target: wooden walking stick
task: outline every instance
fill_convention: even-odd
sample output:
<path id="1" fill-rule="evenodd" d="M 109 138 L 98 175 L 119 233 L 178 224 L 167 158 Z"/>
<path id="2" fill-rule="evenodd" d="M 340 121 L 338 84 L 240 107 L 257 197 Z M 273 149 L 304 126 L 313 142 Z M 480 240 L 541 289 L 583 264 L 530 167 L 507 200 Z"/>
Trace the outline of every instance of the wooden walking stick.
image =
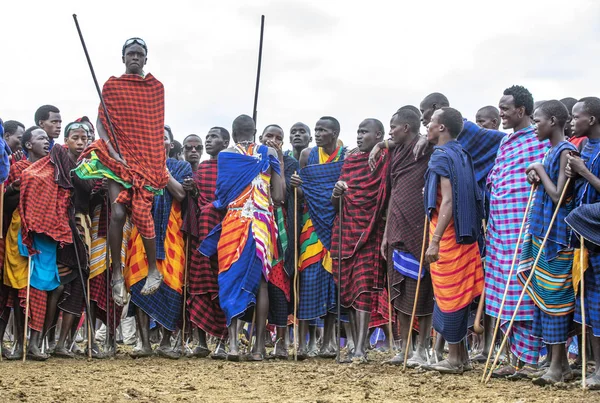
<path id="1" fill-rule="evenodd" d="M 406 369 L 406 367 L 408 356 L 408 350 L 409 342 L 412 347 L 411 340 L 414 320 L 415 318 L 419 292 L 423 267 L 425 251 L 427 237 L 428 227 L 428 217 L 426 213 L 425 218 L 423 236 L 422 245 L 417 282 L 414 299 L 407 340 L 405 341 L 403 367 L 403 373 Z"/>
<path id="2" fill-rule="evenodd" d="M 26 360 L 27 338 L 28 320 L 29 311 L 30 297 L 30 286 L 32 267 L 32 260 L 30 255 L 28 258 L 28 276 L 26 292 L 25 321 L 23 331 L 23 362 L 27 361 Z"/>
<path id="3" fill-rule="evenodd" d="M 585 248 L 584 243 L 584 237 L 580 235 L 580 303 L 581 308 L 582 330 L 582 337 L 581 341 L 582 345 L 581 352 L 582 350 L 582 388 L 586 390 L 586 325 L 586 321 L 584 301 L 584 252 Z"/>
<path id="4" fill-rule="evenodd" d="M 500 326 L 503 310 L 510 286 L 510 282 L 518 256 L 519 247 L 524 230 L 527 223 L 529 209 L 530 209 L 534 194 L 537 186 L 532 184 L 528 200 L 521 225 L 510 269 L 508 274 L 508 278 L 498 314 L 498 318 L 495 322 L 494 332 L 492 338 L 492 347 L 494 345 Z M 482 376 L 481 382 L 485 381 L 486 372 L 488 368 L 494 349 L 490 348 Z"/>
<path id="5" fill-rule="evenodd" d="M 337 355 L 336 360 L 338 364 L 341 362 L 341 330 L 340 326 L 341 320 L 341 277 L 342 255 L 342 236 L 343 210 L 343 195 L 339 195 L 339 215 L 338 238 L 338 275 L 337 310 L 337 321 L 336 325 L 337 339 Z"/>
<path id="6" fill-rule="evenodd" d="M 109 236 L 109 225 L 110 199 L 107 191 L 106 193 L 105 201 L 106 205 L 106 234 L 105 255 L 106 299 L 106 321 L 105 325 L 106 329 L 105 350 L 107 352 L 109 351 L 110 343 L 110 306 L 111 292 L 110 287 L 111 281 L 110 268 L 111 264 L 110 259 Z M 116 307 L 113 302 L 113 316 L 116 316 Z M 116 328 L 113 326 L 114 339 L 116 340 Z M 116 355 L 116 348 L 114 352 Z"/>
<path id="7" fill-rule="evenodd" d="M 481 323 L 482 321 L 485 305 L 485 287 L 484 287 L 479 301 L 475 319 L 474 324 L 474 332 L 477 334 L 482 334 L 485 330 Z M 486 228 L 487 228 L 485 219 L 483 219 L 482 223 L 484 238 L 485 242 Z M 485 262 L 482 262 L 484 269 L 485 271 Z"/>
<path id="8" fill-rule="evenodd" d="M 89 358 L 91 358 L 92 343 L 91 329 L 88 328 L 88 349 L 90 356 Z M 90 303 L 90 281 L 88 276 L 87 283 L 87 307 L 91 306 Z M 92 324 L 92 319 L 89 311 L 85 314 L 89 316 L 88 320 L 88 324 Z"/>
<path id="9" fill-rule="evenodd" d="M 524 285 L 516 305 L 508 327 L 500 347 L 496 355 L 488 375 L 485 380 L 486 384 L 489 380 L 493 372 L 492 369 L 496 365 L 502 350 L 504 347 L 507 341 L 511 331 L 520 306 L 527 289 L 535 273 L 537 265 L 542 254 L 546 243 L 560 208 L 562 204 L 571 181 L 569 177 L 566 182 L 552 217 L 545 236 L 539 248 L 539 250 L 535 260 L 532 266 L 531 271 Z M 498 320 L 499 323 L 500 318 Z"/>
<path id="10" fill-rule="evenodd" d="M 294 300 L 294 317 L 293 328 L 294 350 L 294 361 L 297 361 L 298 345 L 298 322 L 297 318 L 298 298 L 298 229 L 298 190 L 296 186 L 294 189 L 294 238 L 294 275 L 293 284 L 294 290 L 293 294 Z M 296 172 L 293 174 L 297 174 Z"/>
<path id="11" fill-rule="evenodd" d="M 188 264 L 189 246 L 189 234 L 185 240 L 185 246 L 184 269 L 183 295 L 182 321 L 183 319 L 182 329 L 181 334 L 182 332 L 182 342 L 181 353 L 183 354 L 185 350 L 185 345 L 186 315 L 187 291 L 187 282 L 188 272 L 187 268 Z"/>
<path id="12" fill-rule="evenodd" d="M 392 289 L 390 273 L 390 265 L 388 264 L 387 272 L 388 292 L 388 322 L 389 342 L 389 346 L 390 352 L 393 357 L 394 353 L 393 348 L 394 341 L 393 330 L 392 320 L 392 316 L 391 291 Z M 393 262 L 392 264 L 392 271 L 393 269 Z"/>

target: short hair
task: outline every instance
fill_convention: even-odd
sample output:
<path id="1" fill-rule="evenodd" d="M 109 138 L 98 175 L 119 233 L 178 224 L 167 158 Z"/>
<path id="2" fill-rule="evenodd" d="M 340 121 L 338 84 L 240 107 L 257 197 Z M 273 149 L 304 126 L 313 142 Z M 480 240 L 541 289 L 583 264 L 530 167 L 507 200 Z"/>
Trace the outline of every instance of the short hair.
<path id="1" fill-rule="evenodd" d="M 170 138 L 170 142 L 172 143 L 174 142 L 174 138 L 171 127 L 167 125 L 165 125 L 164 128 L 164 130 L 168 132 Z"/>
<path id="2" fill-rule="evenodd" d="M 199 139 L 200 141 L 202 140 L 200 136 L 196 134 L 190 134 L 186 136 L 183 140 L 183 144 L 185 144 L 187 140 L 194 137 Z"/>
<path id="3" fill-rule="evenodd" d="M 567 97 L 560 100 L 560 101 L 567 109 L 569 113 L 569 115 L 571 115 L 573 107 L 577 102 L 577 99 L 576 99 L 572 97 Z"/>
<path id="4" fill-rule="evenodd" d="M 171 149 L 169 153 L 169 157 L 171 158 L 175 158 L 180 154 L 182 153 L 183 149 L 183 147 L 181 143 L 178 142 L 180 141 L 174 140 L 171 142 L 173 143 L 173 147 Z"/>
<path id="5" fill-rule="evenodd" d="M 444 125 L 448 130 L 452 138 L 456 138 L 460 133 L 463 129 L 463 118 L 461 113 L 457 110 L 453 108 L 447 107 L 441 108 L 442 113 L 439 114 L 438 123 Z"/>
<path id="6" fill-rule="evenodd" d="M 420 110 L 418 115 L 412 108 L 406 108 L 402 107 L 392 116 L 394 117 L 404 124 L 408 124 L 410 128 L 412 134 L 418 133 L 421 125 L 421 121 Z"/>
<path id="7" fill-rule="evenodd" d="M 32 126 L 25 130 L 21 140 L 21 145 L 23 149 L 23 150 L 27 150 L 26 145 L 26 143 L 31 141 L 32 136 L 32 132 L 38 129 L 42 128 L 38 126 Z"/>
<path id="8" fill-rule="evenodd" d="M 421 111 L 416 106 L 412 105 L 406 105 L 401 107 L 396 111 L 399 112 L 402 110 L 407 110 L 415 112 L 419 118 L 420 120 L 421 116 Z"/>
<path id="9" fill-rule="evenodd" d="M 433 106 L 434 104 L 438 106 L 439 107 L 449 107 L 450 105 L 448 98 L 444 95 L 440 93 L 436 92 L 435 92 L 426 96 L 422 102 L 422 104 L 424 104 L 427 106 Z"/>
<path id="10" fill-rule="evenodd" d="M 262 133 L 263 135 L 266 132 L 269 127 L 274 127 L 280 130 L 284 135 L 285 133 L 281 127 L 282 126 L 280 126 L 276 124 L 268 124 L 264 129 Z"/>
<path id="11" fill-rule="evenodd" d="M 585 97 L 578 100 L 578 103 L 583 103 L 583 110 L 588 114 L 596 118 L 600 123 L 600 98 L 596 97 Z"/>
<path id="12" fill-rule="evenodd" d="M 239 116 L 233 121 L 232 126 L 232 131 L 235 133 L 239 133 L 245 136 L 251 136 L 255 132 L 256 128 L 254 120 L 249 116 L 244 114 Z"/>
<path id="13" fill-rule="evenodd" d="M 339 121 L 335 118 L 330 116 L 323 116 L 318 120 L 327 120 L 331 122 L 333 126 L 333 130 L 339 134 L 340 132 L 340 125 Z"/>
<path id="14" fill-rule="evenodd" d="M 43 105 L 36 110 L 34 117 L 35 124 L 38 125 L 40 121 L 48 120 L 50 112 L 56 113 L 60 113 L 60 110 L 56 107 L 52 105 Z"/>
<path id="15" fill-rule="evenodd" d="M 541 113 L 548 118 L 555 117 L 560 127 L 563 129 L 569 117 L 569 112 L 563 103 L 557 100 L 550 100 L 545 102 L 535 110 L 542 112 Z"/>
<path id="16" fill-rule="evenodd" d="M 230 134 L 228 130 L 222 127 L 213 127 L 209 130 L 219 130 L 221 136 L 224 141 L 229 141 L 230 139 Z"/>
<path id="17" fill-rule="evenodd" d="M 376 126 L 377 131 L 379 131 L 385 135 L 385 130 L 384 126 L 381 121 L 375 118 L 368 118 L 363 121 L 367 122 L 372 123 Z"/>
<path id="18" fill-rule="evenodd" d="M 514 85 L 504 90 L 503 95 L 508 96 L 513 96 L 515 108 L 525 107 L 525 114 L 529 116 L 533 113 L 534 103 L 533 97 L 527 88 L 519 85 Z"/>
<path id="19" fill-rule="evenodd" d="M 4 123 L 4 130 L 5 134 L 12 135 L 14 135 L 17 131 L 19 127 L 25 128 L 24 124 L 20 122 L 13 120 L 9 120 L 5 122 Z"/>
<path id="20" fill-rule="evenodd" d="M 297 126 L 301 126 L 305 128 L 305 129 L 310 136 L 311 132 L 311 128 L 310 130 L 309 126 L 302 122 L 298 122 L 291 126 L 290 130 L 291 132 L 291 129 Z"/>
<path id="21" fill-rule="evenodd" d="M 481 108 L 477 111 L 477 114 L 481 113 L 494 119 L 500 119 L 499 112 L 498 108 L 490 105 L 489 106 L 485 106 Z"/>

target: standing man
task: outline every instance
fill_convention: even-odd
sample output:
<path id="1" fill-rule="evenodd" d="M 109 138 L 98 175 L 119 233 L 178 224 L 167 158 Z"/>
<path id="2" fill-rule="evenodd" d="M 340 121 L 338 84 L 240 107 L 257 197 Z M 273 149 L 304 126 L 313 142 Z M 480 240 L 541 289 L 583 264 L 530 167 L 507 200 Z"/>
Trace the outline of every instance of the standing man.
<path id="1" fill-rule="evenodd" d="M 333 359 L 336 355 L 336 347 L 334 339 L 334 330 L 336 306 L 336 289 L 332 273 L 331 244 L 331 233 L 335 216 L 335 210 L 330 200 L 335 185 L 339 179 L 345 155 L 345 148 L 339 139 L 340 124 L 334 117 L 324 116 L 315 125 L 315 139 L 317 147 L 307 148 L 301 153 L 299 162 L 301 170 L 299 175 L 293 175 L 291 181 L 292 187 L 298 187 L 299 195 L 303 196 L 306 204 L 303 217 L 303 225 L 300 238 L 299 275 L 299 296 L 298 319 L 300 323 L 298 356 L 305 359 L 308 355 L 306 337 L 309 321 L 320 318 L 325 318 L 323 342 L 319 356 Z"/>
<path id="2" fill-rule="evenodd" d="M 530 116 L 533 112 L 533 97 L 527 89 L 521 86 L 516 85 L 506 89 L 499 103 L 500 115 L 504 129 L 513 129 L 513 133 L 507 136 L 502 140 L 494 166 L 487 180 L 490 196 L 490 207 L 486 251 L 485 292 L 486 314 L 501 320 L 502 329 L 506 329 L 515 309 L 522 288 L 518 281 L 516 267 L 510 278 L 508 276 L 518 240 L 519 232 L 527 204 L 531 186 L 527 181 L 526 169 L 533 163 L 542 161 L 548 146 L 548 141 L 539 142 L 535 134 L 535 128 L 531 123 Z M 524 363 L 537 365 L 541 340 L 533 336 L 533 322 L 535 305 L 529 295 L 525 295 L 516 316 L 510 339 L 511 352 L 520 360 L 519 367 Z M 495 371 L 496 376 L 509 376 L 515 372 L 514 367 L 508 366 Z M 502 314 L 499 318 L 499 310 L 507 283 L 509 288 Z M 518 252 L 520 257 L 522 243 L 520 243 Z M 519 372 L 518 377 L 525 373 Z"/>
<path id="3" fill-rule="evenodd" d="M 193 172 L 197 171 L 204 149 L 203 145 L 202 140 L 199 135 L 193 134 L 189 134 L 183 141 L 183 152 L 184 160 L 190 163 Z"/>
<path id="4" fill-rule="evenodd" d="M 475 123 L 480 127 L 486 129 L 498 131 L 500 124 L 500 119 L 499 112 L 497 108 L 493 106 L 486 106 L 479 109 L 476 115 Z"/>
<path id="5" fill-rule="evenodd" d="M 141 38 L 131 38 L 126 41 L 122 49 L 122 60 L 126 68 L 125 74 L 120 77 L 111 77 L 104 85 L 102 95 L 110 116 L 106 116 L 104 109 L 100 106 L 97 126 L 100 139 L 89 146 L 84 157 L 92 160 L 86 163 L 89 174 L 86 179 L 108 177 L 108 190 L 111 203 L 111 213 L 109 231 L 109 239 L 113 271 L 112 285 L 115 302 L 122 306 L 127 299 L 120 252 L 127 209 L 131 208 L 131 220 L 140 233 L 148 261 L 148 274 L 140 294 L 149 295 L 159 290 L 163 277 L 157 267 L 155 237 L 155 224 L 151 213 L 154 195 L 159 194 L 169 181 L 164 148 L 164 86 L 153 75 L 144 73 L 143 69 L 147 60 L 147 45 Z M 109 119 L 116 137 L 113 139 Z"/>
<path id="6" fill-rule="evenodd" d="M 13 120 L 8 121 L 4 122 L 4 140 L 10 149 L 12 157 L 11 158 L 11 164 L 22 159 L 23 158 L 23 154 L 21 142 L 22 137 L 25 130 L 25 126 L 21 123 Z"/>
<path id="7" fill-rule="evenodd" d="M 361 363 L 367 362 L 365 348 L 373 304 L 377 301 L 378 293 L 384 288 L 384 260 L 380 252 L 385 227 L 383 216 L 388 196 L 388 183 L 389 153 L 386 149 L 377 161 L 375 170 L 371 170 L 368 163 L 370 152 L 377 143 L 383 140 L 385 130 L 382 123 L 376 119 L 366 119 L 358 126 L 357 137 L 358 153 L 348 156 L 343 165 L 339 180 L 333 190 L 331 201 L 335 209 L 339 210 L 339 198 L 343 197 L 342 210 L 335 219 L 332 232 L 332 247 L 335 273 L 334 277 L 341 291 L 341 305 L 349 311 L 349 323 L 355 348 L 351 354 L 352 360 Z M 337 254 L 338 248 L 342 248 L 341 279 L 337 275 Z M 343 229 L 341 239 L 339 235 L 340 225 Z"/>
<path id="8" fill-rule="evenodd" d="M 312 141 L 312 138 L 310 128 L 305 124 L 301 122 L 297 122 L 291 127 L 290 132 L 290 142 L 292 146 L 292 150 L 286 152 L 285 154 L 292 157 L 298 161 L 303 150 L 307 148 Z"/>
<path id="9" fill-rule="evenodd" d="M 211 158 L 198 164 L 193 179 L 197 192 L 195 200 L 197 212 L 196 221 L 196 231 L 188 230 L 190 246 L 188 281 L 188 289 L 189 295 L 187 303 L 191 323 L 198 329 L 199 345 L 193 350 L 192 355 L 198 357 L 206 357 L 210 352 L 207 342 L 207 334 L 213 336 L 219 340 L 216 348 L 212 355 L 213 359 L 226 359 L 226 353 L 224 343 L 227 336 L 226 318 L 219 303 L 219 296 L 218 275 L 219 269 L 217 256 L 207 257 L 201 254 L 198 250 L 201 241 L 205 239 L 213 228 L 222 221 L 224 214 L 215 208 L 213 202 L 217 199 L 215 194 L 217 183 L 217 158 L 220 152 L 229 147 L 230 133 L 223 127 L 213 127 L 208 132 L 205 139 L 206 152 Z M 201 140 L 190 135 L 184 142 L 186 156 L 193 163 L 198 150 L 192 146 L 201 147 Z"/>
<path id="10" fill-rule="evenodd" d="M 251 311 L 255 308 L 255 318 L 256 340 L 248 360 L 255 361 L 263 361 L 265 352 L 265 338 L 266 324 L 269 306 L 267 285 L 273 259 L 277 257 L 276 244 L 276 226 L 273 215 L 273 204 L 282 204 L 284 197 L 284 184 L 276 151 L 271 148 L 253 143 L 256 132 L 254 121 L 248 115 L 241 115 L 234 120 L 232 127 L 232 135 L 236 146 L 223 150 L 218 156 L 218 172 L 215 207 L 228 210 L 222 223 L 215 227 L 201 245 L 201 252 L 207 256 L 211 256 L 218 252 L 219 270 L 218 280 L 219 290 L 219 301 L 226 316 L 229 333 L 229 348 L 228 360 L 239 361 L 237 318 L 250 321 L 252 317 Z"/>
<path id="11" fill-rule="evenodd" d="M 48 135 L 50 139 L 50 149 L 54 144 L 55 140 L 60 136 L 61 132 L 62 119 L 60 114 L 60 110 L 56 107 L 52 105 L 43 105 L 36 110 L 34 117 L 35 124 L 43 129 Z"/>

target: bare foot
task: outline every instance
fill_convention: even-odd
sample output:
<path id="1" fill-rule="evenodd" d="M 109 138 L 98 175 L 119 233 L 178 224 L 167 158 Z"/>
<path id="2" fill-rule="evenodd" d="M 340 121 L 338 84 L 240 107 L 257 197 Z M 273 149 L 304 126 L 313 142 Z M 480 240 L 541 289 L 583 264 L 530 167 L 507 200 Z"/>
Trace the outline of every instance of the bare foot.
<path id="1" fill-rule="evenodd" d="M 138 348 L 135 348 L 131 351 L 129 355 L 133 358 L 140 358 L 153 356 L 154 352 L 151 347 L 146 348 L 142 347 Z"/>
<path id="2" fill-rule="evenodd" d="M 562 370 L 556 371 L 548 369 L 544 375 L 538 378 L 533 379 L 532 383 L 539 386 L 552 385 L 563 381 Z"/>
<path id="3" fill-rule="evenodd" d="M 30 345 L 28 350 L 27 353 L 27 359 L 30 359 L 36 361 L 44 361 L 48 359 L 50 357 L 46 354 L 41 352 L 41 351 L 38 347 L 34 345 Z"/>
<path id="4" fill-rule="evenodd" d="M 70 351 L 63 346 L 57 346 L 54 350 L 53 355 L 57 357 L 64 358 L 75 358 L 75 354 Z"/>
<path id="5" fill-rule="evenodd" d="M 114 279 L 111 282 L 113 297 L 115 304 L 122 307 L 122 306 L 126 305 L 127 301 L 127 293 L 125 285 L 125 281 L 122 277 L 119 279 L 112 278 Z"/>
<path id="6" fill-rule="evenodd" d="M 154 294 L 160 287 L 163 280 L 163 276 L 157 271 L 149 272 L 145 282 L 144 286 L 141 291 L 141 294 L 145 296 Z"/>
<path id="7" fill-rule="evenodd" d="M 591 390 L 600 390 L 600 374 L 596 373 L 594 373 L 594 374 L 586 378 L 586 387 Z"/>

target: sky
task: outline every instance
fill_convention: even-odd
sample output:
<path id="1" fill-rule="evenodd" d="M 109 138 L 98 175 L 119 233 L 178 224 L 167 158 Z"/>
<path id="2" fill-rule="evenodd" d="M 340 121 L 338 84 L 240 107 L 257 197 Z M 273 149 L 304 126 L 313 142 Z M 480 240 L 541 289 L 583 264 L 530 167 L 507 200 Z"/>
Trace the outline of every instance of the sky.
<path id="1" fill-rule="evenodd" d="M 418 105 L 429 92 L 443 92 L 452 105 L 472 121 L 480 106 L 497 105 L 504 89 L 516 83 L 527 87 L 537 100 L 600 95 L 600 84 L 597 67 L 600 61 L 600 1 L 586 0 L 423 1 L 254 0 L 250 1 L 159 1 L 131 2 L 107 0 L 99 2 L 79 1 L 19 1 L 3 2 L 0 41 L 3 58 L 0 74 L 0 117 L 22 121 L 27 128 L 34 124 L 34 111 L 44 103 L 59 107 L 64 124 L 86 114 L 95 122 L 99 101 L 71 14 L 76 12 L 100 85 L 111 76 L 125 73 L 120 53 L 125 40 L 138 35 L 148 43 L 148 62 L 145 68 L 165 85 L 166 121 L 172 128 L 176 139 L 181 140 L 191 132 L 204 136 L 212 126 L 222 126 L 230 130 L 233 119 L 240 114 L 252 115 L 258 53 L 261 13 L 266 17 L 257 124 L 259 133 L 269 124 L 280 124 L 288 134 L 293 123 L 302 121 L 312 129 L 321 115 L 335 116 L 341 123 L 341 139 L 350 146 L 356 145 L 356 128 L 364 118 L 379 118 L 388 130 L 390 117 L 401 105 Z"/>

